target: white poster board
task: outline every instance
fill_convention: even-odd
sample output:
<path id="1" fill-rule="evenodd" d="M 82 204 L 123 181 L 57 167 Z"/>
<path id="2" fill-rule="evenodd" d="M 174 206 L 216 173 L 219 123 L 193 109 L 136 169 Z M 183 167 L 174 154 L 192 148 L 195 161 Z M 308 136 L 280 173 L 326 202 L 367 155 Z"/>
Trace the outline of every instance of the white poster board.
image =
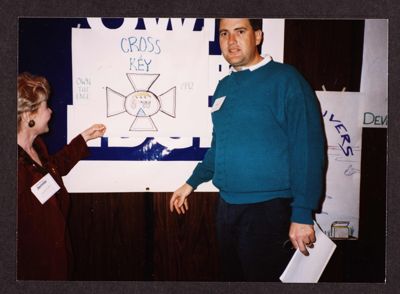
<path id="1" fill-rule="evenodd" d="M 322 212 L 316 215 L 317 222 L 328 236 L 334 237 L 335 229 L 347 230 L 349 236 L 358 237 L 359 213 L 359 201 L 361 166 L 361 145 L 362 139 L 361 104 L 364 98 L 363 93 L 351 92 L 319 92 L 318 90 L 317 95 L 321 105 L 328 147 L 327 153 L 328 159 L 328 166 L 326 178 L 326 193 L 322 208 Z M 336 237 L 345 236 L 343 234 Z"/>
<path id="2" fill-rule="evenodd" d="M 174 137 L 209 135 L 211 128 L 207 96 L 208 92 L 208 36 L 205 31 L 195 31 L 181 30 L 163 31 L 158 28 L 151 28 L 144 30 L 137 30 L 127 27 L 118 30 L 102 29 L 86 29 L 76 28 L 72 30 L 73 105 L 68 107 L 68 141 L 82 131 L 82 126 L 90 125 L 94 122 L 102 123 L 107 126 L 106 137 L 151 137 L 155 136 Z"/>

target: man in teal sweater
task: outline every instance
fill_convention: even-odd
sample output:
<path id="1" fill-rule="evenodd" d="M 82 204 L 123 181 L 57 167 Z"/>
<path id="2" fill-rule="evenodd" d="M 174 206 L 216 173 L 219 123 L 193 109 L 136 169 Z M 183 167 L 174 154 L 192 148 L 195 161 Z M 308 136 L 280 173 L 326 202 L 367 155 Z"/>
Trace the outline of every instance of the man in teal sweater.
<path id="1" fill-rule="evenodd" d="M 188 209 L 188 196 L 202 183 L 210 180 L 221 191 L 216 220 L 218 242 L 220 251 L 223 280 L 277 281 L 293 253 L 284 246 L 288 235 L 294 248 L 298 248 L 304 255 L 308 255 L 307 247 L 312 247 L 316 240 L 313 225 L 313 211 L 317 208 L 322 191 L 324 176 L 325 152 L 325 142 L 320 108 L 313 91 L 301 75 L 291 66 L 275 62 L 268 56 L 261 56 L 256 48 L 262 41 L 261 21 L 245 19 L 221 19 L 219 27 L 219 42 L 224 57 L 232 67 L 230 74 L 220 81 L 214 94 L 212 107 L 213 135 L 211 147 L 185 184 L 175 191 L 170 200 L 170 209 L 182 214 Z"/>

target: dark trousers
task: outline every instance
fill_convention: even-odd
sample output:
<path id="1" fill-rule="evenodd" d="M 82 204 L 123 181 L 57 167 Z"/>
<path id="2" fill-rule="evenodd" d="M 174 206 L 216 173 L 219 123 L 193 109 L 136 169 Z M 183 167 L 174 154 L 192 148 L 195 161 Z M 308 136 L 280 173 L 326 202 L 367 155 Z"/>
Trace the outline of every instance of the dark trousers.
<path id="1" fill-rule="evenodd" d="M 221 269 L 221 279 L 224 281 L 278 281 L 294 252 L 287 243 L 290 224 L 290 217 L 291 213 L 290 200 L 281 198 L 254 204 L 228 204 L 221 197 L 218 206 L 216 223 Z"/>

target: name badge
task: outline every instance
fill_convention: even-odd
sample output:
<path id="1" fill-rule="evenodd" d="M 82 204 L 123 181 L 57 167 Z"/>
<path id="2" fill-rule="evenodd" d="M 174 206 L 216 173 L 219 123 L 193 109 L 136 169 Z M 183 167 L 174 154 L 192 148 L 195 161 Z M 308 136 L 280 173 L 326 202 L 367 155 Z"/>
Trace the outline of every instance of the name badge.
<path id="1" fill-rule="evenodd" d="M 31 187 L 31 191 L 37 198 L 40 202 L 42 205 L 60 189 L 60 187 L 51 175 L 48 173 L 47 175 L 42 178 L 35 184 Z"/>
<path id="2" fill-rule="evenodd" d="M 212 105 L 211 112 L 213 112 L 218 111 L 221 107 L 226 97 L 227 96 L 222 96 L 224 97 L 217 98 L 214 102 L 213 107 Z"/>

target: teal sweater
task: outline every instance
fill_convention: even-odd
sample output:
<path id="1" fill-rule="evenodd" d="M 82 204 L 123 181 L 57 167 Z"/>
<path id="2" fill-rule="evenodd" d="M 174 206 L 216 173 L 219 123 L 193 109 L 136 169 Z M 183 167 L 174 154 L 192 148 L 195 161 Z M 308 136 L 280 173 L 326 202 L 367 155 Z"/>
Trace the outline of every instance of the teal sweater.
<path id="1" fill-rule="evenodd" d="M 213 129 L 212 143 L 203 160 L 197 165 L 187 183 L 196 189 L 198 185 L 212 179 L 213 183 L 220 191 L 220 195 L 226 202 L 234 204 L 256 203 L 277 198 L 292 198 L 292 222 L 312 224 L 312 211 L 317 208 L 323 187 L 325 155 L 325 141 L 321 111 L 314 92 L 300 74 L 291 66 L 271 61 L 265 65 L 253 71 L 247 70 L 233 72 L 220 81 L 213 97 L 213 102 L 220 97 L 226 97 L 220 109 L 212 113 Z"/>

